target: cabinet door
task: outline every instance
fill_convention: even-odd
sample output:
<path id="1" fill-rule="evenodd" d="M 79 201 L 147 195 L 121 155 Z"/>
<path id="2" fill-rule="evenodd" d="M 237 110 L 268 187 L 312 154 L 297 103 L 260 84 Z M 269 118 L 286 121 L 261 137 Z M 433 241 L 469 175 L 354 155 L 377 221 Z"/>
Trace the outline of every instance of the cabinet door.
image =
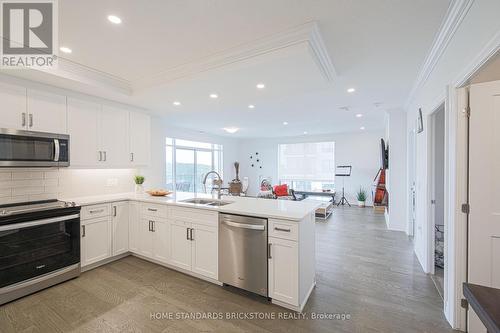
<path id="1" fill-rule="evenodd" d="M 171 249 L 171 258 L 170 263 L 173 265 L 186 270 L 191 270 L 191 249 L 192 247 L 191 240 L 189 240 L 189 229 L 192 225 L 190 223 L 179 221 L 173 220 L 171 223 L 171 235 L 170 239 Z"/>
<path id="2" fill-rule="evenodd" d="M 146 166 L 150 164 L 151 130 L 151 123 L 150 116 L 141 113 L 131 112 L 129 114 L 129 119 L 130 153 L 130 160 L 132 165 L 141 166 Z"/>
<path id="3" fill-rule="evenodd" d="M 193 232 L 192 233 L 193 242 L 192 240 L 192 271 L 199 274 L 216 280 L 218 277 L 218 227 L 207 226 L 192 223 Z"/>
<path id="4" fill-rule="evenodd" d="M 168 263 L 170 258 L 170 223 L 164 220 L 156 219 L 152 222 L 153 236 L 153 258 L 162 262 Z"/>
<path id="5" fill-rule="evenodd" d="M 269 294 L 271 298 L 299 307 L 298 300 L 298 246 L 297 242 L 276 238 L 269 237 L 270 249 L 269 270 Z"/>
<path id="6" fill-rule="evenodd" d="M 140 227 L 141 223 L 139 213 L 140 209 L 140 205 L 135 202 L 130 202 L 129 205 L 129 250 L 134 253 L 139 253 L 139 247 Z"/>
<path id="7" fill-rule="evenodd" d="M 106 106 L 103 105 L 99 123 L 100 145 L 101 149 L 104 153 L 104 164 L 107 166 L 114 167 L 125 166 L 129 165 L 128 138 L 128 112 L 117 108 Z"/>
<path id="8" fill-rule="evenodd" d="M 0 121 L 0 128 L 4 128 L 21 130 L 26 129 L 27 124 L 26 105 L 26 89 L 22 87 L 5 83 L 0 83 L 0 99 L 2 106 Z"/>
<path id="9" fill-rule="evenodd" d="M 153 258 L 153 233 L 150 229 L 153 223 L 150 223 L 152 220 L 146 217 L 142 217 L 140 220 L 138 234 L 138 250 L 139 254 L 149 258 Z"/>
<path id="10" fill-rule="evenodd" d="M 44 92 L 36 90 L 28 89 L 27 92 L 28 129 L 34 131 L 54 133 L 67 133 L 67 119 L 66 96 L 56 94 L 48 92 Z"/>
<path id="11" fill-rule="evenodd" d="M 120 202 L 112 204 L 112 212 L 113 216 L 112 220 L 113 226 L 113 255 L 117 255 L 128 252 L 129 248 L 129 207 L 127 202 Z"/>
<path id="12" fill-rule="evenodd" d="M 112 252 L 111 221 L 111 217 L 102 218 L 84 221 L 82 233 L 82 266 L 86 266 L 100 261 L 109 258 Z"/>
<path id="13" fill-rule="evenodd" d="M 98 141 L 98 118 L 101 108 L 99 104 L 94 103 L 72 98 L 68 98 L 68 132 L 70 136 L 70 160 L 72 166 L 99 166 Z"/>

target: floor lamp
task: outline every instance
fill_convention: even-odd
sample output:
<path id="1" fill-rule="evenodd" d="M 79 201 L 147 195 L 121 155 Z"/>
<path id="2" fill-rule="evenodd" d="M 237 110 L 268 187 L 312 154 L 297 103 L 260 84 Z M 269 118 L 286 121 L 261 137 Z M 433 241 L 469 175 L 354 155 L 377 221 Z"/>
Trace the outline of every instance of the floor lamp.
<path id="1" fill-rule="evenodd" d="M 345 196 L 345 191 L 344 187 L 345 183 L 345 177 L 349 177 L 351 175 L 352 167 L 353 166 L 347 165 L 339 165 L 338 167 L 337 165 L 335 176 L 338 177 L 342 177 L 343 184 L 342 187 L 342 196 L 340 200 L 337 204 L 337 206 L 346 204 L 350 207 L 352 207 Z"/>

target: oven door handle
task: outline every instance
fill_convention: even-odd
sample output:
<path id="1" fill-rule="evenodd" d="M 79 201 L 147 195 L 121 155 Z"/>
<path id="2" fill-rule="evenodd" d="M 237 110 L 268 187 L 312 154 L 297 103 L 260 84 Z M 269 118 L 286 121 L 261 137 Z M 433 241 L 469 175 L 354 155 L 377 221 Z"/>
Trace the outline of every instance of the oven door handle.
<path id="1" fill-rule="evenodd" d="M 54 139 L 54 161 L 57 162 L 59 161 L 60 155 L 60 144 L 58 139 Z"/>
<path id="2" fill-rule="evenodd" d="M 72 215 L 67 215 L 53 218 L 43 219 L 27 222 L 10 224 L 6 225 L 0 226 L 0 232 L 2 231 L 6 231 L 31 227 L 66 221 L 69 220 L 75 219 L 80 217 L 80 214 L 74 214 Z"/>

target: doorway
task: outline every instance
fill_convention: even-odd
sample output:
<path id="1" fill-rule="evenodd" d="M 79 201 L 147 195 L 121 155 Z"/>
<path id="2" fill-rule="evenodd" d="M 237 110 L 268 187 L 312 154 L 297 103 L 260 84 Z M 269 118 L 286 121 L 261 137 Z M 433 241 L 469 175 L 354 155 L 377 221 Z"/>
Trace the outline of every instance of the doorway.
<path id="1" fill-rule="evenodd" d="M 446 258 L 444 254 L 445 230 L 445 107 L 442 103 L 430 117 L 431 128 L 430 135 L 431 157 L 430 161 L 431 197 L 431 226 L 430 230 L 432 231 L 430 246 L 430 252 L 433 257 L 431 270 L 432 278 L 440 296 L 443 298 L 444 292 L 444 271 Z"/>

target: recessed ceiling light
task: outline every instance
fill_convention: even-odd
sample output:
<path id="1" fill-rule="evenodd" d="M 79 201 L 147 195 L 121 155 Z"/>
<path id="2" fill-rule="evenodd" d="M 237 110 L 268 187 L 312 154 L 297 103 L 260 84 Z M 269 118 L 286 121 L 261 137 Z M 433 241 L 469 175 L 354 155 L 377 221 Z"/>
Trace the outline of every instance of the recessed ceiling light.
<path id="1" fill-rule="evenodd" d="M 356 115 L 357 118 L 361 118 L 363 115 L 359 113 L 357 114 Z"/>
<path id="2" fill-rule="evenodd" d="M 259 89 L 264 89 L 265 88 L 265 84 L 261 83 L 259 83 L 255 86 Z"/>
<path id="3" fill-rule="evenodd" d="M 354 88 L 348 88 L 347 91 L 349 93 L 353 93 L 357 90 Z"/>
<path id="4" fill-rule="evenodd" d="M 285 121 L 284 120 L 283 125 L 287 126 L 285 125 L 288 125 L 288 123 L 289 122 Z"/>
<path id="5" fill-rule="evenodd" d="M 237 132 L 240 129 L 236 127 L 226 127 L 222 129 L 226 130 L 225 131 L 232 134 Z"/>
<path id="6" fill-rule="evenodd" d="M 62 46 L 61 48 L 60 46 L 60 51 L 61 51 L 68 54 L 72 53 L 72 50 L 70 48 Z"/>
<path id="7" fill-rule="evenodd" d="M 174 101 L 173 104 L 173 105 L 178 106 L 182 105 L 180 104 L 182 103 L 178 101 Z"/>
<path id="8" fill-rule="evenodd" d="M 365 128 L 366 127 L 362 126 L 361 125 L 360 130 L 365 130 Z"/>
<path id="9" fill-rule="evenodd" d="M 112 15 L 110 15 L 107 17 L 110 22 L 115 24 L 119 24 L 122 23 L 121 17 L 120 19 L 118 16 Z"/>
<path id="10" fill-rule="evenodd" d="M 251 104 L 249 105 L 248 106 L 249 109 L 254 109 L 255 107 L 255 105 Z"/>
<path id="11" fill-rule="evenodd" d="M 218 94 L 214 93 L 213 93 L 208 96 L 213 99 L 214 99 L 218 98 Z"/>
<path id="12" fill-rule="evenodd" d="M 309 133 L 306 131 L 304 131 L 303 134 L 306 135 Z"/>

